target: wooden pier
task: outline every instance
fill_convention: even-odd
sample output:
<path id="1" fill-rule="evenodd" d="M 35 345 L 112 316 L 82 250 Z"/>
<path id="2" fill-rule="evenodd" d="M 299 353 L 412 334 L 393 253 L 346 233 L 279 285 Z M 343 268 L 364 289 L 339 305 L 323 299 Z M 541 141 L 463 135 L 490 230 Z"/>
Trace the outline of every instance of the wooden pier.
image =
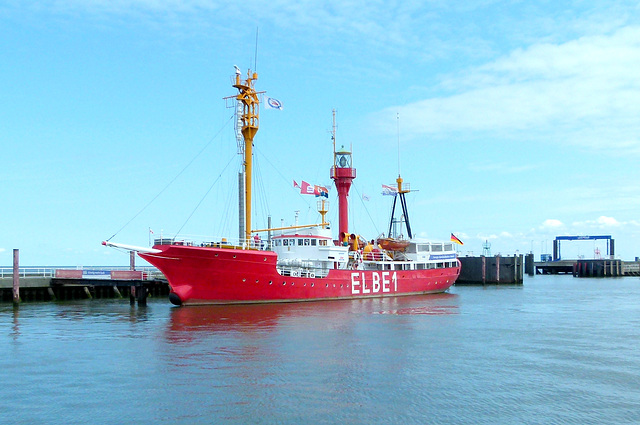
<path id="1" fill-rule="evenodd" d="M 19 302 L 44 301 L 60 301 L 80 299 L 123 298 L 129 297 L 131 303 L 145 304 L 147 296 L 169 296 L 169 285 L 165 278 L 158 272 L 151 273 L 142 271 L 103 269 L 83 269 L 21 268 L 18 275 L 19 289 Z M 0 272 L 0 302 L 17 302 L 14 298 L 14 274 L 3 268 Z"/>

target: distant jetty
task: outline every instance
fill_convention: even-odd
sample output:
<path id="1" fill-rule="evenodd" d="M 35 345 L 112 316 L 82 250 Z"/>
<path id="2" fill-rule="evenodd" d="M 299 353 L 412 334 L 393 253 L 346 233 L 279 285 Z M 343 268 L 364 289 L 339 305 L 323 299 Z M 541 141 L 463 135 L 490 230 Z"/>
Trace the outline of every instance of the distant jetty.
<path id="1" fill-rule="evenodd" d="M 507 256 L 495 255 L 497 256 L 473 256 L 459 257 L 461 264 L 461 272 L 455 285 L 462 284 L 522 284 L 524 271 L 523 268 L 523 255 L 519 255 Z"/>
<path id="2" fill-rule="evenodd" d="M 592 236 L 581 235 L 577 236 L 557 236 L 553 242 L 553 255 L 546 254 L 542 254 L 539 262 L 534 262 L 533 267 L 535 270 L 535 274 L 571 274 L 575 277 L 603 277 L 636 276 L 640 276 L 640 263 L 637 258 L 633 261 L 625 261 L 614 258 L 615 254 L 615 242 L 611 235 L 598 235 Z M 586 259 L 582 258 L 576 259 L 563 259 L 561 252 L 561 243 L 575 241 L 589 241 L 592 240 L 602 240 L 606 241 L 606 252 L 602 258 Z M 600 253 L 598 249 L 596 253 L 600 258 Z"/>
<path id="3" fill-rule="evenodd" d="M 571 274 L 575 277 L 607 277 L 630 276 L 640 276 L 640 261 L 625 261 L 617 259 L 573 259 L 569 260 L 553 260 L 534 262 L 535 274 Z"/>

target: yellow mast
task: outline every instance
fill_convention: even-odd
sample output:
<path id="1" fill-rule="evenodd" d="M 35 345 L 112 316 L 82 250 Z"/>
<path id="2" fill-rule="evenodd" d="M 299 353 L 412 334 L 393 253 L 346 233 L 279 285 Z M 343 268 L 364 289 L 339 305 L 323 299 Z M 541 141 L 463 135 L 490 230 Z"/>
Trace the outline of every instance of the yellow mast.
<path id="1" fill-rule="evenodd" d="M 239 72 L 236 73 L 234 88 L 238 89 L 239 93 L 236 97 L 238 103 L 242 105 L 242 113 L 239 119 L 241 122 L 241 132 L 243 136 L 244 144 L 244 161 L 245 191 L 245 243 L 251 238 L 251 216 L 252 194 L 252 157 L 253 139 L 259 128 L 259 99 L 258 94 L 254 88 L 254 82 L 259 78 L 256 72 L 252 73 L 248 70 L 246 80 L 242 81 Z"/>

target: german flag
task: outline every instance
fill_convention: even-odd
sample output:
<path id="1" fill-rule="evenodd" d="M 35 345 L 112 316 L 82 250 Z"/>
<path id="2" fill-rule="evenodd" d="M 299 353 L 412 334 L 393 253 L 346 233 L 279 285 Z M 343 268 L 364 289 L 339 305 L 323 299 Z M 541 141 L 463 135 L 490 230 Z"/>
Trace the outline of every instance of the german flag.
<path id="1" fill-rule="evenodd" d="M 460 245 L 464 245 L 463 242 L 452 233 L 451 234 L 451 241 L 456 243 Z"/>

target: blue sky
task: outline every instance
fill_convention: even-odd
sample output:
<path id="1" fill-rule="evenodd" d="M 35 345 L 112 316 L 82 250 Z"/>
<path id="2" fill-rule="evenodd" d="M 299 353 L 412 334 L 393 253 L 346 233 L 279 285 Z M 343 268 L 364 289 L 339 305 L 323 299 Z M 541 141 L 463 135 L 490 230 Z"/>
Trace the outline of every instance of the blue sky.
<path id="1" fill-rule="evenodd" d="M 36 2 L 0 1 L 0 141 L 2 156 L 0 195 L 4 203 L 0 223 L 0 265 L 11 266 L 12 248 L 20 248 L 21 265 L 127 265 L 128 255 L 99 245 L 104 240 L 147 246 L 151 227 L 155 236 L 179 233 L 205 237 L 237 236 L 236 184 L 238 165 L 231 115 L 222 98 L 235 94 L 230 82 L 235 64 L 244 70 L 255 65 L 255 40 L 258 27 L 257 88 L 284 103 L 284 111 L 261 110 L 261 128 L 255 140 L 257 168 L 260 173 L 255 211 L 272 215 L 273 224 L 293 224 L 296 209 L 301 223 L 317 221 L 314 198 L 295 193 L 293 179 L 329 186 L 331 110 L 337 109 L 337 143 L 351 146 L 358 175 L 351 196 L 351 229 L 370 239 L 386 230 L 391 198 L 381 196 L 381 184 L 393 183 L 399 171 L 415 192 L 408 195 L 412 228 L 420 237 L 447 240 L 452 231 L 466 243 L 459 252 L 481 254 L 483 241 L 492 243 L 492 253 L 550 252 L 556 235 L 613 235 L 618 258 L 631 259 L 640 255 L 640 71 L 640 1 L 314 1 L 224 2 L 205 0 L 43 0 Z M 595 249 L 606 250 L 604 242 L 563 243 L 563 255 L 593 258 Z M 330 190 L 331 219 L 337 225 L 336 190 Z M 256 225 L 266 225 L 264 218 L 255 218 Z"/>

